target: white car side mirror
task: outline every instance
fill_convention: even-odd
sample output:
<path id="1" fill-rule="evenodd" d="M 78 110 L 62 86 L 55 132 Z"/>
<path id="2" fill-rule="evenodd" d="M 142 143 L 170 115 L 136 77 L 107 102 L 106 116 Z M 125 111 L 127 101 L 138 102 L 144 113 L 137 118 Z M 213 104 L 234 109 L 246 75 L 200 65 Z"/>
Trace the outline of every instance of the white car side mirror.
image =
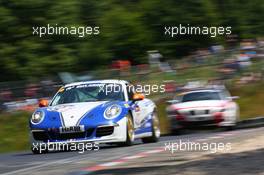
<path id="1" fill-rule="evenodd" d="M 169 105 L 179 103 L 179 100 L 170 100 L 165 102 L 167 102 L 167 104 L 171 104 Z"/>
<path id="2" fill-rule="evenodd" d="M 226 98 L 229 100 L 235 100 L 239 99 L 239 96 L 231 96 Z"/>

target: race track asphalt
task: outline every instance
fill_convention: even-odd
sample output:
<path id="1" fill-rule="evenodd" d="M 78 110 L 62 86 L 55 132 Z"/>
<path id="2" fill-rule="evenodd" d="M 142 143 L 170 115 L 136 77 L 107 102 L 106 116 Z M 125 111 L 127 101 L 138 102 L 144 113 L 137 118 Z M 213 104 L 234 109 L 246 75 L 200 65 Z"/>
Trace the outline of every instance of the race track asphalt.
<path id="1" fill-rule="evenodd" d="M 216 172 L 226 173 L 231 172 L 250 174 L 264 174 L 264 165 L 258 162 L 264 162 L 264 140 L 260 140 L 264 132 L 264 127 L 260 128 L 248 129 L 229 131 L 210 130 L 200 131 L 191 131 L 186 134 L 173 136 L 163 136 L 158 143 L 144 144 L 138 141 L 133 146 L 127 147 L 120 147 L 108 145 L 102 145 L 99 151 L 86 151 L 82 154 L 77 152 L 57 152 L 38 155 L 33 155 L 30 151 L 16 153 L 0 154 L 0 174 L 8 175 L 19 174 L 23 174 L 27 175 L 32 174 L 42 175 L 53 174 L 68 174 L 72 175 L 83 174 L 124 174 L 128 175 L 141 174 L 210 174 Z M 230 152 L 220 153 L 215 153 L 200 151 L 178 151 L 172 152 L 166 148 L 166 151 L 164 146 L 178 141 L 201 142 L 232 143 L 232 149 Z M 254 144 L 249 145 L 253 148 L 241 150 L 243 145 L 239 146 L 248 140 L 257 142 Z"/>

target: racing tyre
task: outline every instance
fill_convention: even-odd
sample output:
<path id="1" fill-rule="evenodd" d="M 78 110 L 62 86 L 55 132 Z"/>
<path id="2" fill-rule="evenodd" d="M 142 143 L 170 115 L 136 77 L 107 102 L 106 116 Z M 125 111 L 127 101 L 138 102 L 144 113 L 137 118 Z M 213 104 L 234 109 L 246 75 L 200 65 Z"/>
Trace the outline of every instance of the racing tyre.
<path id="1" fill-rule="evenodd" d="M 159 120 L 156 112 L 153 113 L 152 124 L 152 136 L 150 137 L 142 138 L 142 142 L 145 143 L 151 143 L 158 142 L 158 141 L 160 137 L 160 131 Z"/>
<path id="2" fill-rule="evenodd" d="M 129 146 L 133 145 L 135 135 L 134 132 L 134 127 L 133 120 L 131 115 L 128 115 L 127 118 L 127 133 L 126 140 L 124 144 L 126 145 L 124 146 Z"/>
<path id="3" fill-rule="evenodd" d="M 222 127 L 222 130 L 225 131 L 231 131 L 235 130 L 236 126 L 237 125 L 232 125 L 230 126 L 226 126 Z"/>

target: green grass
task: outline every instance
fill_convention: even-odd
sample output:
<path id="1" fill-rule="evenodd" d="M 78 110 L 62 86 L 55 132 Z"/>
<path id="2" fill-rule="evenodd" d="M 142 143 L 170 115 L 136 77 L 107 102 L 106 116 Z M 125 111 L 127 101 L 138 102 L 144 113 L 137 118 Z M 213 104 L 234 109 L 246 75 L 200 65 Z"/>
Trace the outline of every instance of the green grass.
<path id="1" fill-rule="evenodd" d="M 18 113 L 8 114 L 0 114 L 0 153 L 14 151 L 25 150 L 29 148 L 28 133 L 28 119 L 30 115 L 29 113 L 21 112 L 16 112 Z"/>
<path id="2" fill-rule="evenodd" d="M 242 120 L 245 119 L 254 117 L 259 116 L 264 116 L 264 83 L 260 83 L 258 84 L 251 84 L 241 87 L 231 88 L 231 92 L 233 96 L 238 96 L 240 97 L 237 101 L 240 107 L 240 117 Z"/>

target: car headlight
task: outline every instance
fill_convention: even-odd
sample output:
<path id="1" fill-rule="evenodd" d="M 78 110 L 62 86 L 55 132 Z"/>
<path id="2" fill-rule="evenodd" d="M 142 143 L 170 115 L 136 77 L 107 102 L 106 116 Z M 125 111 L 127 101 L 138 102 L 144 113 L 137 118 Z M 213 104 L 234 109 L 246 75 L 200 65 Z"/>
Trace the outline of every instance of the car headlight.
<path id="1" fill-rule="evenodd" d="M 41 122 L 44 118 L 44 112 L 40 111 L 35 111 L 37 112 L 34 112 L 32 116 L 31 121 L 33 124 L 37 124 Z"/>
<path id="2" fill-rule="evenodd" d="M 120 115 L 118 114 L 120 114 L 122 110 L 120 106 L 118 105 L 113 105 L 107 108 L 106 109 L 104 113 L 104 117 L 107 119 L 112 119 L 118 116 Z"/>

